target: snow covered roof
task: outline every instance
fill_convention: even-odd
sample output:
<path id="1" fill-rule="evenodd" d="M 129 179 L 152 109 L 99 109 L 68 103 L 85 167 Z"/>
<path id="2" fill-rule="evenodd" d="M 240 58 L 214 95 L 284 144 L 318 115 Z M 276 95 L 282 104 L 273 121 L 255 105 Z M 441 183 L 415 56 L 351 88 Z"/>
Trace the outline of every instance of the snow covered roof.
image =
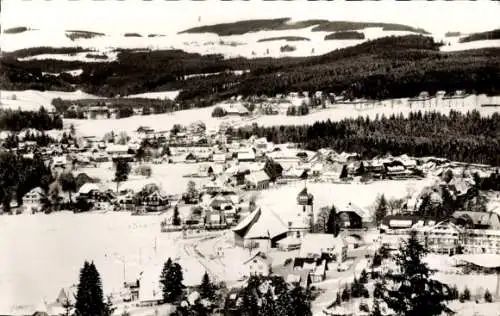
<path id="1" fill-rule="evenodd" d="M 342 237 L 335 237 L 332 234 L 314 233 L 312 234 L 308 234 L 303 238 L 301 246 L 299 253 L 299 257 L 309 257 L 312 255 L 320 255 L 328 249 L 333 249 L 337 250 L 347 246 L 346 240 Z"/>
<path id="2" fill-rule="evenodd" d="M 95 190 L 100 191 L 100 187 L 95 183 L 86 183 L 82 185 L 78 191 L 79 194 L 88 194 L 90 191 Z"/>
<path id="3" fill-rule="evenodd" d="M 260 171 L 251 172 L 246 178 L 250 183 L 253 183 L 258 184 L 258 183 L 270 180 L 270 179 L 266 172 L 262 170 L 258 170 Z"/>
<path id="4" fill-rule="evenodd" d="M 479 266 L 486 268 L 500 268 L 500 254 L 469 254 L 467 255 L 455 255 L 453 258 L 460 261 L 464 261 Z"/>
<path id="5" fill-rule="evenodd" d="M 111 144 L 106 147 L 106 152 L 110 153 L 121 152 L 128 152 L 129 147 L 130 146 L 126 145 Z"/>
<path id="6" fill-rule="evenodd" d="M 362 218 L 364 218 L 369 215 L 368 214 L 368 213 L 361 208 L 353 204 L 354 203 L 349 202 L 343 207 L 339 209 L 339 212 L 353 212 L 355 213 Z"/>
<path id="7" fill-rule="evenodd" d="M 277 236 L 287 232 L 288 228 L 282 220 L 277 214 L 272 211 L 268 209 L 263 210 L 259 208 L 251 213 L 245 218 L 233 229 L 233 233 L 234 232 L 238 234 L 244 233 L 244 238 L 273 238 Z"/>

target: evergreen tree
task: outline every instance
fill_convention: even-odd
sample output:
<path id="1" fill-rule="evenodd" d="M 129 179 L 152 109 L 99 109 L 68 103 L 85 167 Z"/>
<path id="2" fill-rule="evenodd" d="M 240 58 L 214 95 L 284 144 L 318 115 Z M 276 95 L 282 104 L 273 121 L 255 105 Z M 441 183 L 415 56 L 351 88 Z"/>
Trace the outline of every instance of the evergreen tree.
<path id="1" fill-rule="evenodd" d="M 101 281 L 100 276 L 93 262 L 90 263 L 85 260 L 83 268 L 80 271 L 80 278 L 77 290 L 75 308 L 77 315 L 84 316 L 106 316 L 110 307 L 106 305 L 104 301 Z"/>
<path id="2" fill-rule="evenodd" d="M 399 253 L 396 254 L 394 259 L 400 270 L 399 273 L 388 274 L 387 277 L 393 281 L 394 286 L 389 288 L 384 288 L 384 292 L 383 299 L 392 310 L 399 316 L 415 316 L 422 315 L 437 316 L 450 311 L 446 305 L 445 302 L 451 299 L 449 287 L 444 284 L 431 278 L 431 271 L 422 260 L 423 257 L 426 253 L 426 248 L 419 242 L 415 230 L 410 234 L 410 238 L 399 247 Z"/>
<path id="3" fill-rule="evenodd" d="M 346 284 L 343 290 L 341 296 L 343 302 L 349 301 L 351 296 L 350 290 L 349 289 Z"/>
<path id="4" fill-rule="evenodd" d="M 348 176 L 347 166 L 345 165 L 343 165 L 339 178 L 342 179 L 346 179 Z"/>
<path id="5" fill-rule="evenodd" d="M 365 269 L 363 269 L 361 273 L 359 281 L 361 284 L 365 284 L 368 283 L 368 275 Z"/>
<path id="6" fill-rule="evenodd" d="M 166 291 L 167 296 L 165 302 L 172 303 L 179 299 L 183 293 L 184 285 L 182 284 L 183 280 L 183 276 L 182 267 L 177 263 L 172 263 L 166 275 L 166 280 L 165 284 L 167 284 Z"/>
<path id="7" fill-rule="evenodd" d="M 493 298 L 492 299 L 492 294 L 490 293 L 488 289 L 487 288 L 484 294 L 484 298 L 485 302 L 490 303 L 491 303 Z"/>
<path id="8" fill-rule="evenodd" d="M 205 272 L 203 276 L 202 281 L 200 287 L 200 297 L 203 298 L 210 300 L 212 302 L 215 300 L 216 292 L 215 286 L 210 280 L 209 276 L 207 272 Z"/>
<path id="9" fill-rule="evenodd" d="M 173 214 L 173 218 L 172 222 L 174 226 L 178 226 L 181 225 L 181 220 L 179 214 L 178 208 L 176 204 L 174 207 Z"/>
<path id="10" fill-rule="evenodd" d="M 118 188 L 120 183 L 126 181 L 131 170 L 130 166 L 128 162 L 122 159 L 120 159 L 116 161 L 115 166 L 115 176 L 114 180 L 116 183 L 116 190 L 118 193 Z"/>
<path id="11" fill-rule="evenodd" d="M 305 316 L 312 316 L 311 308 L 310 304 L 303 288 L 299 286 L 295 286 L 289 293 L 290 297 L 291 309 L 288 315 Z"/>
<path id="12" fill-rule="evenodd" d="M 469 287 L 465 287 L 465 288 L 461 295 L 460 296 L 460 300 L 461 302 L 468 301 L 471 299 L 471 294 L 469 289 L 467 288 Z"/>
<path id="13" fill-rule="evenodd" d="M 451 289 L 451 298 L 454 300 L 459 299 L 459 291 L 456 285 L 454 285 Z"/>
<path id="14" fill-rule="evenodd" d="M 387 216 L 388 207 L 388 203 L 387 202 L 384 194 L 383 194 L 378 198 L 377 205 L 375 211 L 375 218 L 377 225 L 381 223 L 382 219 L 386 216 Z"/>
<path id="15" fill-rule="evenodd" d="M 340 230 L 340 225 L 338 219 L 336 208 L 333 204 L 330 210 L 327 222 L 327 233 L 332 234 L 336 237 L 339 234 Z"/>
<path id="16" fill-rule="evenodd" d="M 66 173 L 62 173 L 59 177 L 59 182 L 61 186 L 62 191 L 68 193 L 68 195 L 70 206 L 73 202 L 72 197 L 72 193 L 76 192 L 76 181 L 72 173 L 70 172 L 64 172 Z"/>
<path id="17" fill-rule="evenodd" d="M 373 306 L 373 310 L 370 314 L 370 316 L 382 316 L 382 313 L 380 309 L 380 303 L 378 299 L 374 298 Z"/>
<path id="18" fill-rule="evenodd" d="M 168 276 L 169 271 L 172 265 L 172 261 L 170 257 L 164 264 L 160 277 L 160 286 L 162 290 L 163 298 L 164 301 L 168 301 L 170 292 L 170 287 Z"/>

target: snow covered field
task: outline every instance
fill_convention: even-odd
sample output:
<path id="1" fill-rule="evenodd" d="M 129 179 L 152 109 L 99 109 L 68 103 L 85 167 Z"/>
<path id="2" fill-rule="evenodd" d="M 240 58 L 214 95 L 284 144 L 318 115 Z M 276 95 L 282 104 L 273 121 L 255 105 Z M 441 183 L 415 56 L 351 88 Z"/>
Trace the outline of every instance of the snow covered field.
<path id="1" fill-rule="evenodd" d="M 100 98 L 98 97 L 78 90 L 73 92 L 55 91 L 44 91 L 28 90 L 18 91 L 0 90 L 0 109 L 19 109 L 27 111 L 35 111 L 43 106 L 46 110 L 53 109 L 53 107 L 51 103 L 53 99 L 58 98 L 67 100 L 90 99 Z"/>
<path id="2" fill-rule="evenodd" d="M 359 116 L 374 118 L 378 115 L 385 115 L 400 114 L 407 115 L 411 112 L 422 111 L 435 111 L 448 114 L 451 109 L 462 112 L 477 110 L 484 115 L 491 115 L 499 110 L 495 107 L 480 107 L 484 103 L 493 103 L 500 104 L 500 96 L 493 97 L 479 96 L 470 96 L 464 99 L 446 100 L 433 100 L 425 102 L 414 102 L 410 108 L 408 99 L 388 100 L 374 104 L 358 105 L 348 104 L 338 104 L 325 109 L 314 111 L 306 116 L 300 116 L 272 115 L 249 118 L 233 117 L 215 118 L 211 116 L 214 106 L 205 108 L 193 109 L 164 114 L 137 116 L 121 119 L 97 120 L 80 120 L 68 119 L 64 121 L 68 124 L 74 124 L 78 131 L 85 135 L 101 136 L 112 130 L 116 133 L 124 131 L 130 134 L 141 126 L 148 126 L 156 130 L 168 130 L 175 124 L 187 125 L 198 120 L 203 120 L 208 129 L 216 129 L 224 122 L 229 122 L 231 126 L 235 127 L 247 125 L 254 123 L 265 126 L 313 124 L 315 122 L 328 120 L 337 121 L 346 118 L 355 118 Z"/>
<path id="3" fill-rule="evenodd" d="M 313 31 L 314 26 L 301 29 L 272 31 L 274 30 L 253 32 L 240 35 L 222 36 L 211 33 L 187 34 L 178 34 L 174 31 L 168 30 L 158 36 L 150 36 L 146 33 L 141 33 L 139 37 L 128 37 L 119 32 L 109 32 L 103 35 L 90 38 L 79 38 L 72 40 L 66 36 L 66 31 L 46 28 L 29 30 L 21 33 L 11 34 L 2 34 L 2 51 L 8 52 L 24 48 L 45 46 L 54 47 L 79 47 L 91 49 L 96 53 L 107 55 L 109 61 L 116 60 L 116 53 L 111 51 L 118 48 L 129 49 L 181 49 L 187 52 L 205 54 L 222 54 L 227 57 L 273 57 L 321 55 L 333 50 L 356 45 L 368 40 L 389 36 L 401 36 L 414 33 L 406 31 L 385 31 L 379 27 L 371 27 L 356 31 L 364 33 L 365 40 L 324 40 L 325 36 L 333 32 Z M 459 38 L 446 38 L 441 34 L 431 34 L 436 40 L 451 44 L 442 47 L 443 51 L 472 49 L 486 47 L 500 47 L 500 40 L 479 41 L 468 43 L 458 43 Z M 26 59 L 44 59 L 51 58 L 65 60 L 78 60 L 91 62 L 102 61 L 102 60 L 86 57 L 86 52 L 73 55 L 62 54 L 33 56 Z M 310 40 L 288 42 L 284 40 L 278 40 L 259 42 L 259 40 L 278 37 L 303 37 Z M 279 49 L 286 44 L 295 47 L 294 51 L 283 52 Z"/>
<path id="4" fill-rule="evenodd" d="M 101 274 L 104 291 L 109 292 L 119 290 L 123 283 L 123 259 L 126 263 L 125 270 L 127 279 L 134 280 L 140 271 L 140 266 L 157 257 L 165 260 L 169 256 L 176 256 L 173 240 L 176 234 L 160 234 L 161 216 L 132 216 L 127 213 L 89 214 L 78 215 L 64 212 L 50 215 L 43 214 L 28 216 L 0 216 L 2 231 L 0 238 L 0 272 L 0 313 L 7 314 L 13 305 L 36 304 L 42 299 L 53 302 L 61 288 L 77 283 L 79 271 L 85 260 L 93 260 Z M 156 238 L 157 253 L 153 252 Z"/>

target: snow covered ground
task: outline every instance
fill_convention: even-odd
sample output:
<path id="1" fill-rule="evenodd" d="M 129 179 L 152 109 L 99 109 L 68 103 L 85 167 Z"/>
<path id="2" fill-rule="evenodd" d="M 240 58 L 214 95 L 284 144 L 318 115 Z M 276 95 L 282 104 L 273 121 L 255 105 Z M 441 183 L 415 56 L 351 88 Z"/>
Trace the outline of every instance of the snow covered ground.
<path id="1" fill-rule="evenodd" d="M 325 109 L 313 111 L 307 116 L 268 115 L 249 118 L 233 117 L 213 118 L 211 114 L 215 106 L 205 108 L 193 109 L 164 114 L 141 116 L 137 116 L 121 119 L 97 120 L 80 120 L 68 119 L 64 121 L 68 124 L 72 124 L 84 135 L 102 136 L 112 130 L 116 133 L 124 131 L 130 134 L 140 126 L 148 126 L 156 130 L 164 130 L 169 129 L 175 124 L 188 125 L 198 120 L 203 120 L 208 129 L 216 129 L 224 122 L 229 122 L 231 126 L 235 127 L 249 125 L 253 123 L 265 126 L 313 124 L 315 122 L 328 120 L 337 121 L 347 118 L 355 118 L 360 116 L 373 118 L 384 115 L 389 116 L 393 114 L 397 115 L 401 113 L 406 116 L 411 112 L 422 111 L 435 111 L 448 114 L 450 110 L 460 111 L 464 113 L 468 111 L 477 110 L 484 115 L 491 115 L 499 110 L 495 107 L 480 107 L 485 103 L 493 103 L 500 104 L 500 96 L 493 97 L 479 96 L 470 96 L 464 99 L 446 100 L 433 100 L 425 102 L 414 102 L 410 108 L 408 99 L 388 100 L 374 104 L 357 105 L 349 104 L 338 104 Z"/>
<path id="2" fill-rule="evenodd" d="M 53 107 L 51 103 L 53 99 L 58 98 L 69 100 L 86 99 L 94 99 L 99 97 L 78 90 L 73 92 L 55 91 L 46 91 L 28 90 L 18 91 L 0 90 L 0 109 L 19 109 L 27 111 L 35 111 L 43 106 L 46 110 L 53 109 Z"/>
<path id="3" fill-rule="evenodd" d="M 115 32 L 109 32 L 102 36 L 97 36 L 90 38 L 79 38 L 72 40 L 66 36 L 66 32 L 62 30 L 44 29 L 30 30 L 25 32 L 13 34 L 2 34 L 2 51 L 8 52 L 24 48 L 45 46 L 54 47 L 79 47 L 92 49 L 96 53 L 107 55 L 109 62 L 117 57 L 111 50 L 119 48 L 132 49 L 181 49 L 187 52 L 205 54 L 222 54 L 227 57 L 272 57 L 320 55 L 333 50 L 356 45 L 365 41 L 387 36 L 400 36 L 414 33 L 406 31 L 385 31 L 380 28 L 367 28 L 356 31 L 364 33 L 365 40 L 324 40 L 325 36 L 333 32 L 312 32 L 314 26 L 305 28 L 292 30 L 262 31 L 230 36 L 221 36 L 211 33 L 189 34 L 177 34 L 171 31 L 154 37 L 149 37 L 147 33 L 143 33 L 141 37 L 126 37 L 123 33 Z M 480 41 L 469 43 L 458 43 L 458 38 L 445 38 L 440 34 L 433 34 L 436 40 L 452 44 L 444 46 L 442 50 L 460 50 L 485 47 L 500 47 L 500 40 Z M 99 61 L 99 59 L 87 58 L 85 52 L 73 55 L 62 54 L 54 55 L 40 55 L 28 58 L 52 58 L 66 60 L 79 60 L 91 62 Z M 283 40 L 260 42 L 258 40 L 277 37 L 291 37 L 290 36 L 306 38 L 310 40 L 288 42 Z M 295 51 L 283 52 L 279 49 L 286 44 L 294 47 Z"/>
<path id="4" fill-rule="evenodd" d="M 152 92 L 145 93 L 130 95 L 126 96 L 125 98 L 137 98 L 156 99 L 167 99 L 174 100 L 178 95 L 180 91 L 178 90 L 176 91 Z"/>

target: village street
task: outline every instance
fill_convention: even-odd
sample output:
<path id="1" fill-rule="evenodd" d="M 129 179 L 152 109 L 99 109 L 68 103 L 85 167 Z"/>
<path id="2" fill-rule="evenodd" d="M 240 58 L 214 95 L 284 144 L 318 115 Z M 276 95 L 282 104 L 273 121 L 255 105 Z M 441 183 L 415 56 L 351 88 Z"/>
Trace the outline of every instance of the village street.
<path id="1" fill-rule="evenodd" d="M 312 303 L 312 308 L 313 316 L 319 315 L 323 315 L 322 310 L 328 307 L 335 299 L 337 291 L 342 288 L 345 284 L 353 281 L 354 277 L 359 277 L 361 271 L 369 266 L 369 262 L 364 256 L 368 254 L 372 255 L 373 253 L 369 246 L 363 246 L 349 252 L 349 256 L 353 261 L 352 263 L 346 271 L 335 271 L 333 278 L 329 278 L 324 281 L 312 284 L 323 291 Z"/>

